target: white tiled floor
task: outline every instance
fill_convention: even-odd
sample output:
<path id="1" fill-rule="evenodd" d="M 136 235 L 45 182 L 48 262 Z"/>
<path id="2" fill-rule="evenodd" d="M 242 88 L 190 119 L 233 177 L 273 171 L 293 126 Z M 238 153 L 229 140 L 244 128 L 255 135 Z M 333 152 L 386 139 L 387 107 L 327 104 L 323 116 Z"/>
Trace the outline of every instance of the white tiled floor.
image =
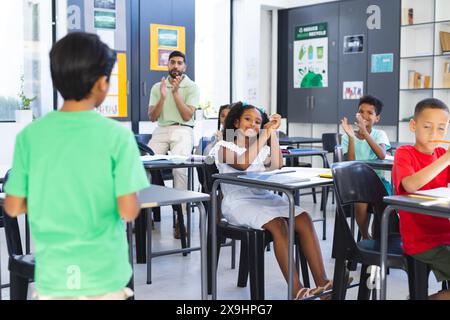
<path id="1" fill-rule="evenodd" d="M 136 299 L 143 300 L 151 299 L 178 300 L 200 299 L 200 253 L 196 251 L 185 257 L 180 254 L 176 254 L 158 257 L 153 259 L 153 281 L 151 285 L 146 285 L 146 268 L 145 264 L 134 265 L 135 275 L 135 289 Z M 231 247 L 226 247 L 221 249 L 218 272 L 218 298 L 243 300 L 250 299 L 249 287 L 243 288 L 237 287 L 237 269 L 231 269 Z M 265 285 L 266 299 L 286 299 L 287 293 L 287 287 L 272 251 L 265 254 Z M 153 243 L 153 251 L 180 248 L 180 241 L 173 238 L 172 217 L 171 206 L 162 209 L 162 222 L 155 224 Z M 334 261 L 331 257 L 334 221 L 334 207 L 329 204 L 327 212 L 327 241 L 320 241 L 325 265 L 328 276 L 332 279 L 334 267 Z M 388 279 L 388 299 L 396 299 L 403 300 L 407 298 L 408 288 L 406 273 L 400 270 L 391 270 Z M 7 257 L 3 229 L 0 229 L 2 268 L 2 282 L 8 282 Z M 313 204 L 311 196 L 301 196 L 302 206 L 314 216 L 320 216 L 319 209 L 319 204 Z M 197 247 L 199 238 L 198 229 L 198 213 L 193 214 L 192 244 Z M 439 290 L 440 286 L 432 274 L 429 281 L 430 285 L 429 293 L 433 293 Z M 348 289 L 347 299 L 356 300 L 357 288 Z M 320 240 L 322 233 L 322 226 L 320 221 L 315 224 Z M 350 273 L 355 278 L 354 283 L 359 281 L 359 269 L 355 272 Z M 3 299 L 8 299 L 9 289 L 3 289 Z M 239 260 L 238 249 L 237 254 L 237 265 Z"/>

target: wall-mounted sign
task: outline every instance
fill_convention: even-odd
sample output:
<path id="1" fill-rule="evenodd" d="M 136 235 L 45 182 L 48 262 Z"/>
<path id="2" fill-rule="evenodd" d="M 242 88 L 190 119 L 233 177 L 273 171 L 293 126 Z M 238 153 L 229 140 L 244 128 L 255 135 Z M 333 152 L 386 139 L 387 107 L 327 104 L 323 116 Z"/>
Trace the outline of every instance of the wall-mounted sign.
<path id="1" fill-rule="evenodd" d="M 126 57 L 126 53 L 117 53 L 117 62 L 112 72 L 110 79 L 110 87 L 107 96 L 103 102 L 102 105 L 97 108 L 97 111 L 103 115 L 109 117 L 128 117 L 127 110 L 127 76 Z"/>
<path id="2" fill-rule="evenodd" d="M 343 44 L 344 50 L 344 54 L 361 53 L 364 51 L 364 35 L 350 35 L 344 37 L 344 46 Z"/>
<path id="3" fill-rule="evenodd" d="M 94 26 L 95 28 L 108 29 L 116 29 L 116 14 L 115 12 L 105 11 L 101 11 L 98 10 L 94 11 Z"/>
<path id="4" fill-rule="evenodd" d="M 371 58 L 371 72 L 374 73 L 388 73 L 393 72 L 394 62 L 394 55 L 393 53 L 390 53 L 386 54 L 373 54 Z"/>
<path id="5" fill-rule="evenodd" d="M 154 24 L 150 24 L 150 70 L 161 71 L 167 71 L 168 57 L 172 51 L 178 50 L 185 53 L 185 28 L 186 27 Z"/>
<path id="6" fill-rule="evenodd" d="M 328 87 L 328 40 L 327 23 L 318 23 L 318 24 L 299 26 L 295 28 L 294 49 L 294 62 L 293 66 L 294 88 L 324 87 Z"/>
<path id="7" fill-rule="evenodd" d="M 94 0 L 94 8 L 106 9 L 115 10 L 116 8 L 116 0 Z"/>
<path id="8" fill-rule="evenodd" d="M 343 99 L 346 100 L 360 99 L 363 96 L 364 92 L 364 82 L 362 81 L 353 81 L 351 82 L 343 82 Z"/>

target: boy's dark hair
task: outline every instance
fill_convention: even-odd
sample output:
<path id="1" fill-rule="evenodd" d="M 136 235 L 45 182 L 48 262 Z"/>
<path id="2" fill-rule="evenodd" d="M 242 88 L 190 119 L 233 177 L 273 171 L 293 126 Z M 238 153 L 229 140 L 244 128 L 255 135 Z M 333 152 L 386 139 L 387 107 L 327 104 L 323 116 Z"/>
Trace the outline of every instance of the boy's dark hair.
<path id="1" fill-rule="evenodd" d="M 220 120 L 220 116 L 223 110 L 232 108 L 230 104 L 227 104 L 225 105 L 220 106 L 218 113 L 218 130 L 220 130 L 220 124 L 221 126 Z"/>
<path id="2" fill-rule="evenodd" d="M 67 35 L 56 43 L 50 51 L 50 62 L 51 74 L 54 86 L 65 100 L 74 100 L 79 101 L 88 97 L 96 81 L 102 76 L 107 76 L 108 82 L 116 60 L 116 56 L 115 52 L 102 42 L 98 36 L 94 34 L 75 32 Z"/>
<path id="3" fill-rule="evenodd" d="M 427 98 L 418 102 L 415 108 L 414 114 L 414 118 L 417 118 L 422 111 L 428 108 L 433 109 L 438 109 L 443 110 L 449 113 L 449 109 L 446 104 L 442 101 L 438 99 L 434 98 Z"/>
<path id="4" fill-rule="evenodd" d="M 186 59 L 185 54 L 179 51 L 173 51 L 169 56 L 169 61 L 174 57 L 179 57 L 183 58 L 184 63 L 186 63 Z"/>
<path id="5" fill-rule="evenodd" d="M 377 116 L 381 114 L 382 110 L 384 105 L 382 101 L 375 97 L 370 95 L 366 95 L 362 97 L 361 97 L 359 101 L 358 108 L 363 104 L 367 104 L 372 105 L 375 107 L 376 114 Z"/>
<path id="6" fill-rule="evenodd" d="M 226 118 L 224 123 L 223 134 L 224 140 L 230 141 L 227 138 L 227 129 L 229 130 L 233 130 L 233 133 L 236 128 L 235 128 L 234 124 L 237 119 L 240 119 L 245 110 L 253 108 L 259 111 L 260 112 L 262 117 L 261 128 L 269 121 L 268 116 L 258 108 L 252 105 L 247 104 L 243 102 L 239 101 L 240 102 L 232 103 L 230 106 L 230 110 Z"/>

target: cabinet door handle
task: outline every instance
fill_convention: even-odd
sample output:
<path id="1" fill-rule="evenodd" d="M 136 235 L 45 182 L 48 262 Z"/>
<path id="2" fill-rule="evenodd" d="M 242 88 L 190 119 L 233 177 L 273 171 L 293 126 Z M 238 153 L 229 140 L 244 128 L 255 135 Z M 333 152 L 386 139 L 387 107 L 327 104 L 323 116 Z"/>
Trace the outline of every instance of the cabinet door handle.
<path id="1" fill-rule="evenodd" d="M 148 82 L 144 81 L 142 83 L 142 95 L 145 96 L 147 95 L 147 83 Z"/>
<path id="2" fill-rule="evenodd" d="M 315 96 L 311 96 L 311 109 L 315 108 L 314 107 L 315 102 L 314 97 Z"/>

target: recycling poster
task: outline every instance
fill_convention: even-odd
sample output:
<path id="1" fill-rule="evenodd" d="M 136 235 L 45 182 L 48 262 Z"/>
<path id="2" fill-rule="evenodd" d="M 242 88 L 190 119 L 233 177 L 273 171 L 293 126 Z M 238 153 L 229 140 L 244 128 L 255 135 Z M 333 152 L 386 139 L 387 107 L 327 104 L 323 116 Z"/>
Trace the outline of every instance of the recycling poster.
<path id="1" fill-rule="evenodd" d="M 297 26 L 295 29 L 294 56 L 293 72 L 294 78 L 294 88 L 328 87 L 328 40 L 327 23 L 320 23 L 311 25 Z"/>

